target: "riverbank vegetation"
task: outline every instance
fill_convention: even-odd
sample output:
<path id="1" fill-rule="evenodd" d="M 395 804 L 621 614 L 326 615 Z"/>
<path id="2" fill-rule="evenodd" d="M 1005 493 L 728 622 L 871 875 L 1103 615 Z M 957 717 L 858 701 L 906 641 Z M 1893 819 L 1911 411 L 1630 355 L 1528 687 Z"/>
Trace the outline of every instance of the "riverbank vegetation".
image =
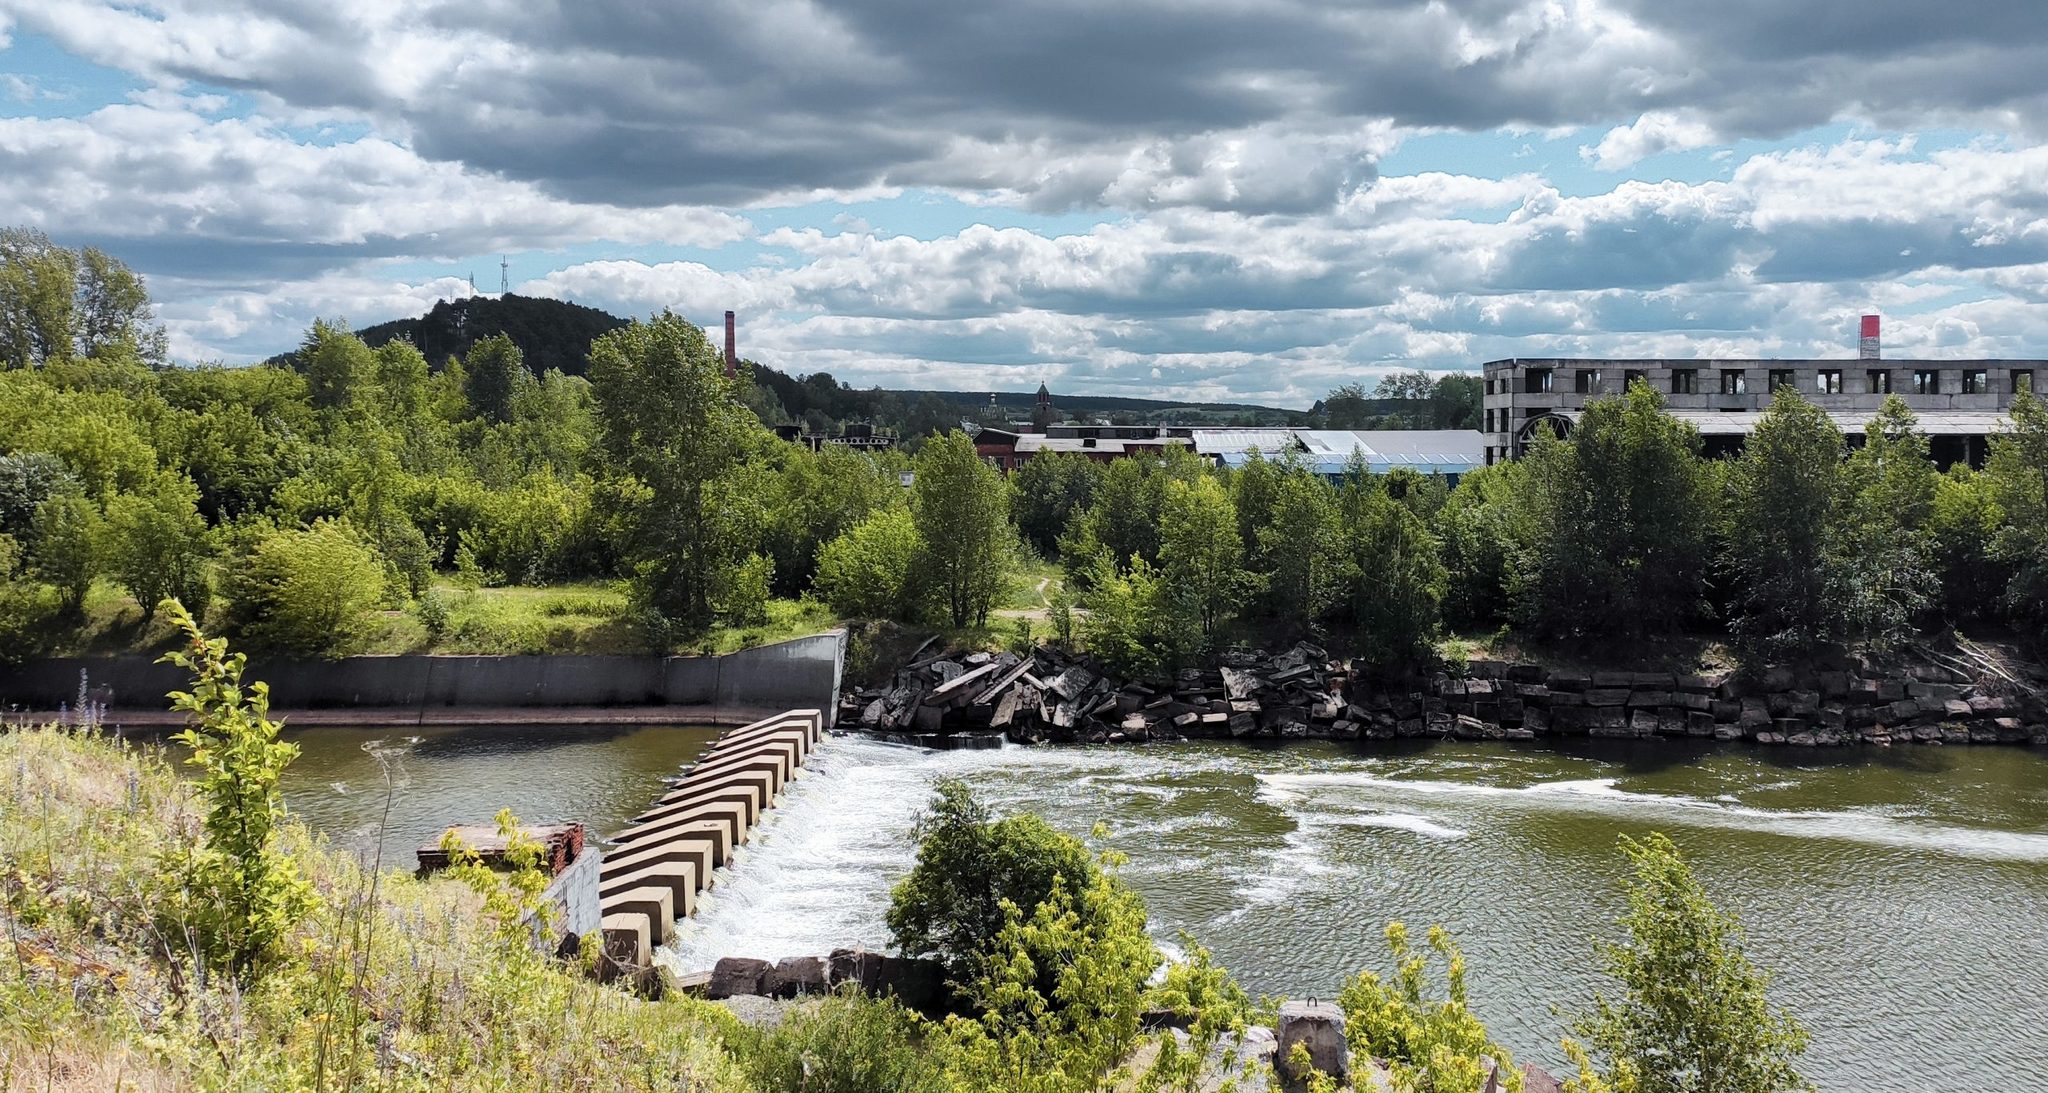
<path id="1" fill-rule="evenodd" d="M 191 719 L 180 739 L 193 777 L 177 778 L 162 750 L 135 747 L 89 728 L 18 729 L 0 735 L 0 912 L 13 953 L 0 961 L 0 1087 L 53 1089 L 560 1089 L 1080 1091 L 1270 1088 L 1274 1074 L 1244 1033 L 1271 1018 L 1189 937 L 1182 960 L 1166 961 L 1148 933 L 1145 904 L 1118 876 L 1119 858 L 1029 816 L 993 817 L 960 783 L 941 783 L 918 827 L 919 855 L 894 893 L 888 919 L 897 948 L 942 959 L 956 1004 L 937 1020 L 854 992 L 800 1005 L 778 1026 L 749 1029 L 724 1008 L 681 996 L 648 1001 L 595 982 L 586 963 L 558 959 L 533 926 L 549 919 L 537 848 L 504 813 L 508 866 L 493 871 L 450 845 L 456 867 L 428 881 L 332 850 L 284 813 L 277 777 L 297 755 L 268 714 L 268 687 L 243 677 L 247 664 L 170 600 L 162 611 L 184 637 L 170 658 L 193 673 L 193 687 L 172 699 Z M 1626 940 L 1601 950 L 1618 992 L 1595 1000 L 1577 1028 L 1593 1049 L 1564 1045 L 1583 1066 L 1573 1089 L 1779 1092 L 1805 1088 L 1793 1068 L 1805 1035 L 1764 997 L 1766 979 L 1742 958 L 1739 926 L 1711 905 L 1668 840 L 1624 844 L 1634 868 Z M 1389 927 L 1393 973 L 1361 973 L 1340 996 L 1358 1068 L 1382 1059 L 1396 1091 L 1466 1090 L 1486 1059 L 1501 1066 L 1506 1090 L 1522 1080 L 1469 1010 L 1461 955 L 1440 930 L 1429 941 L 1449 965 L 1437 999 L 1399 924 Z"/>
<path id="2" fill-rule="evenodd" d="M 285 363 L 244 368 L 165 368 L 138 279 L 109 257 L 17 233 L 7 261 L 74 288 L 21 297 L 38 338 L 0 368 L 0 657 L 163 648 L 173 637 L 149 607 L 168 594 L 252 649 L 290 653 L 722 651 L 852 619 L 888 619 L 982 645 L 1044 639 L 1082 648 L 1122 675 L 1160 675 L 1226 649 L 1312 637 L 1390 676 L 1435 667 L 1448 634 L 1617 661 L 1724 640 L 1748 666 L 1795 660 L 1850 643 L 1883 650 L 1953 626 L 2039 634 L 2048 606 L 2048 409 L 2023 394 L 1982 470 L 1937 470 L 1912 412 L 1896 399 L 1856 438 L 1785 386 L 1739 458 L 1716 461 L 1645 385 L 1591 404 L 1567 439 L 1541 439 L 1522 460 L 1469 472 L 1457 484 L 1407 471 L 1319 473 L 1284 452 L 1228 470 L 1182 451 L 1098 463 L 1074 454 L 1032 457 L 1007 480 L 980 460 L 965 432 L 939 431 L 911 454 L 785 444 L 765 429 L 747 371 L 732 373 L 702 330 L 668 313 L 604 332 L 588 349 L 588 378 L 532 368 L 508 337 L 488 336 L 437 362 L 400 338 L 372 348 L 336 323 L 318 322 Z"/>

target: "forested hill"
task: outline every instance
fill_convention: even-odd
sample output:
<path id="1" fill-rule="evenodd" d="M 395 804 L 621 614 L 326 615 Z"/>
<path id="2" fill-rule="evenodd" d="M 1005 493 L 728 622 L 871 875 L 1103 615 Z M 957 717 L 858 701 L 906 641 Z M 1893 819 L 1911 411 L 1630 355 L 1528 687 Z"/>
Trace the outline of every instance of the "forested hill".
<path id="1" fill-rule="evenodd" d="M 383 322 L 355 332 L 373 349 L 400 337 L 410 340 L 436 368 L 450 356 L 464 356 L 477 341 L 502 333 L 510 337 L 536 375 L 553 368 L 573 376 L 587 372 L 589 345 L 600 335 L 627 324 L 626 320 L 598 309 L 553 299 L 509 295 L 438 301 L 424 316 Z M 293 354 L 285 352 L 265 363 L 288 365 Z"/>
<path id="2" fill-rule="evenodd" d="M 589 345 L 600 335 L 627 324 L 628 320 L 598 309 L 553 299 L 510 295 L 439 301 L 423 316 L 383 322 L 354 332 L 373 349 L 400 337 L 410 340 L 436 369 L 451 356 L 465 356 L 476 342 L 503 332 L 517 345 L 527 365 L 537 376 L 552 368 L 573 376 L 587 373 Z M 863 389 L 851 387 L 826 374 L 800 377 L 754 362 L 755 381 L 780 404 L 778 416 L 801 420 L 812 410 L 832 420 L 862 419 L 898 426 L 912 416 L 911 407 L 921 405 L 934 423 L 953 422 L 987 409 L 990 392 Z M 1153 418 L 1241 420 L 1245 423 L 1295 423 L 1300 413 L 1240 403 L 1188 403 L 1129 397 L 1056 394 L 1055 402 L 1063 412 Z M 1035 392 L 998 392 L 997 398 L 1004 413 L 1021 418 L 1029 417 Z M 296 351 L 279 354 L 264 363 L 290 367 Z M 716 343 L 723 332 L 706 329 Z"/>

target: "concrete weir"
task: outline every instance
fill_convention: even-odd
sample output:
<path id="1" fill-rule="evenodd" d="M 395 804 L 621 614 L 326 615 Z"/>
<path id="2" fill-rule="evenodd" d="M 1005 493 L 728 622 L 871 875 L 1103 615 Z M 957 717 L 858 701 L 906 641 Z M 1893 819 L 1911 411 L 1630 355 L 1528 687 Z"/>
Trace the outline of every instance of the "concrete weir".
<path id="1" fill-rule="evenodd" d="M 824 710 L 793 710 L 728 731 L 649 808 L 610 840 L 615 847 L 604 856 L 598 883 L 602 942 L 598 972 L 603 979 L 626 978 L 648 985 L 653 967 L 653 949 L 671 937 L 676 921 L 694 914 L 697 894 L 712 884 L 715 870 L 726 863 L 818 745 L 826 725 Z"/>

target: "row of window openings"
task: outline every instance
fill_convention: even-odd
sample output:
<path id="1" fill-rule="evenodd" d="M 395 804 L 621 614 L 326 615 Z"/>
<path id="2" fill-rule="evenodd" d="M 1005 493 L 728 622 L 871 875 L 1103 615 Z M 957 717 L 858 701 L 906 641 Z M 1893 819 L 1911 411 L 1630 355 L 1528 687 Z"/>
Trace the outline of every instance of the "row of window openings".
<path id="1" fill-rule="evenodd" d="M 1720 394 L 1741 395 L 1749 392 L 1747 371 L 1732 369 L 1719 372 Z M 1699 394 L 1699 369 L 1676 369 L 1672 370 L 1671 394 Z M 1911 394 L 1941 394 L 1939 370 L 1913 370 Z M 1989 394 L 1988 370 L 1974 369 L 1961 372 L 1961 394 Z M 1843 370 L 1831 369 L 1814 373 L 1816 392 L 1826 394 L 1843 394 Z M 1535 368 L 1525 373 L 1525 393 L 1548 393 L 1553 391 L 1553 371 Z M 1866 393 L 1883 394 L 1894 393 L 1892 371 L 1868 370 Z M 1600 390 L 1602 372 L 1583 368 L 1575 374 L 1575 393 L 1590 394 Z M 1796 384 L 1796 371 L 1775 369 L 1767 371 L 1767 392 Z M 2033 392 L 2033 371 L 2015 369 L 2010 374 L 2012 393 Z M 1630 370 L 1624 373 L 1624 387 L 1646 377 L 1642 370 Z M 1493 381 L 1488 382 L 1488 395 L 1493 393 Z"/>

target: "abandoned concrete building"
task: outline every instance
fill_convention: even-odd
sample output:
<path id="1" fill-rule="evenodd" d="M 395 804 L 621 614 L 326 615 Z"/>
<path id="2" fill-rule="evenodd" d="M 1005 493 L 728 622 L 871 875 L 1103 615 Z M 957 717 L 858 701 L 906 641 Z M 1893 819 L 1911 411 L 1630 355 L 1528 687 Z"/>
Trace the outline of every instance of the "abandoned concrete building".
<path id="1" fill-rule="evenodd" d="M 1790 385 L 1825 412 L 1855 442 L 1888 395 L 1897 394 L 1917 413 L 1935 458 L 1943 467 L 1960 461 L 1981 467 L 1988 437 L 2010 426 L 2007 412 L 2015 396 L 2048 381 L 2048 359 L 1913 360 L 1881 357 L 1876 316 L 1865 316 L 1858 359 L 1634 359 L 1514 358 L 1484 363 L 1483 422 L 1486 464 L 1520 456 L 1541 429 L 1566 437 L 1590 401 L 1620 394 L 1639 378 L 1663 396 L 1668 413 L 1699 428 L 1708 456 L 1737 453 L 1779 387 Z"/>

